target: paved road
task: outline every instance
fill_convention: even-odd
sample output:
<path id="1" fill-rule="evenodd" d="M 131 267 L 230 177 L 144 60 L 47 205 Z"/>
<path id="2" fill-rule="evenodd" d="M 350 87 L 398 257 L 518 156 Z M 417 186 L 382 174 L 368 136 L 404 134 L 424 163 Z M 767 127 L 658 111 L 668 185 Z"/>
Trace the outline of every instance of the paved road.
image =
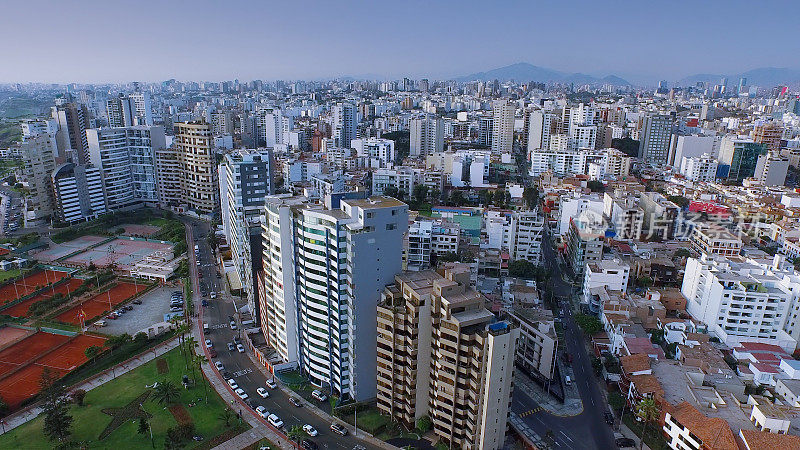
<path id="1" fill-rule="evenodd" d="M 202 310 L 203 322 L 209 324 L 210 331 L 206 338 L 211 340 L 218 356 L 213 360 L 222 362 L 226 372 L 230 372 L 238 385 L 252 398 L 255 405 L 265 406 L 269 412 L 277 415 L 284 421 L 286 430 L 295 425 L 310 424 L 319 431 L 319 435 L 311 439 L 318 444 L 321 449 L 352 449 L 357 443 L 368 449 L 375 449 L 375 446 L 355 438 L 352 434 L 342 437 L 329 430 L 330 423 L 311 412 L 308 407 L 295 407 L 288 402 L 288 397 L 279 389 L 269 390 L 270 398 L 262 399 L 255 390 L 260 387 L 265 387 L 267 378 L 254 364 L 247 354 L 228 350 L 227 345 L 242 329 L 232 330 L 229 325 L 230 319 L 235 313 L 234 301 L 229 295 L 223 295 L 214 300 L 207 298 L 210 305 Z M 205 238 L 210 232 L 210 227 L 206 222 L 192 221 L 194 243 L 189 244 L 189 252 L 193 253 L 194 244 L 198 244 L 200 251 L 200 270 L 203 274 L 203 278 L 197 279 L 201 292 L 210 293 L 212 289 L 219 293 L 224 290 L 221 279 L 216 279 L 216 269 L 212 262 L 212 251 Z M 238 404 L 233 409 L 244 414 L 255 414 Z M 195 263 L 193 274 L 198 267 Z"/>
<path id="2" fill-rule="evenodd" d="M 592 370 L 589 356 L 587 354 L 582 333 L 572 319 L 572 301 L 574 297 L 571 285 L 563 280 L 557 257 L 552 247 L 549 234 L 546 230 L 542 245 L 545 267 L 551 271 L 550 286 L 558 299 L 563 318 L 567 351 L 572 355 L 573 361 L 571 366 L 584 409 L 580 415 L 569 417 L 561 417 L 550 414 L 543 410 L 537 410 L 539 405 L 532 399 L 519 389 L 515 390 L 511 410 L 521 417 L 523 421 L 542 437 L 546 436 L 548 430 L 552 432 L 554 448 L 573 449 L 616 449 L 612 430 L 604 421 L 603 413 L 608 409 Z"/>

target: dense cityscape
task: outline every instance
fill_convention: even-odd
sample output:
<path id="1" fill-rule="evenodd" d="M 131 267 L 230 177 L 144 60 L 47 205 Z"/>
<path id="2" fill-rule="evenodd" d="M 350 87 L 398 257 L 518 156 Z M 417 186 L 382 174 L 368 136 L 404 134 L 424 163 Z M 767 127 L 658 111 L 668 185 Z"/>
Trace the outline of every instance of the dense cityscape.
<path id="1" fill-rule="evenodd" d="M 113 82 L 0 80 L 0 448 L 395 449 L 588 449 L 759 450 L 800 448 L 800 70 L 768 68 L 659 81 L 553 70 L 522 62 L 454 76 L 232 77 L 222 81 L 177 79 Z"/>

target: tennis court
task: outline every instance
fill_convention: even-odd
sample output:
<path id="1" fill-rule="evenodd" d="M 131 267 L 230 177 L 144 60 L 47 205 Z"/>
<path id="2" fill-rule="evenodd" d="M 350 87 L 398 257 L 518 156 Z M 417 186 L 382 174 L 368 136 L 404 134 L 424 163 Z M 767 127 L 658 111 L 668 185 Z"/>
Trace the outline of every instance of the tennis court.
<path id="1" fill-rule="evenodd" d="M 11 343 L 24 336 L 28 334 L 32 334 L 32 332 L 28 330 L 22 328 L 18 328 L 11 326 L 8 326 L 0 328 L 0 347 Z"/>
<path id="2" fill-rule="evenodd" d="M 61 244 L 55 244 L 48 249 L 37 253 L 35 256 L 39 261 L 52 262 L 71 254 L 77 251 L 84 250 L 105 240 L 109 240 L 109 237 L 105 237 L 88 235 L 89 236 L 83 236 Z"/>
<path id="3" fill-rule="evenodd" d="M 44 270 L 38 272 L 32 273 L 17 281 L 0 287 L 0 302 L 7 303 L 30 294 L 47 285 L 48 283 L 60 280 L 69 275 L 65 272 L 49 270 Z"/>
<path id="4" fill-rule="evenodd" d="M 95 295 L 89 299 L 56 316 L 55 319 L 61 322 L 80 325 L 80 320 L 78 316 L 81 311 L 85 314 L 85 321 L 88 322 L 92 319 L 112 310 L 116 306 L 137 294 L 147 289 L 150 286 L 146 284 L 137 284 L 124 282 L 117 284 L 105 291 Z"/>
<path id="5" fill-rule="evenodd" d="M 0 314 L 15 317 L 27 317 L 29 309 L 34 303 L 51 298 L 55 294 L 59 293 L 65 296 L 74 291 L 83 284 L 84 280 L 73 278 L 51 289 L 47 289 L 40 293 L 32 297 L 4 310 L 0 311 Z"/>
<path id="6" fill-rule="evenodd" d="M 105 339 L 100 337 L 85 335 L 79 335 L 72 337 L 42 332 L 38 332 L 0 353 L 0 396 L 11 408 L 18 407 L 20 403 L 38 393 L 43 372 L 47 368 L 55 378 L 60 378 L 86 362 L 85 350 L 92 346 L 103 346 Z"/>
<path id="7" fill-rule="evenodd" d="M 71 337 L 62 335 L 40 332 L 38 332 L 25 339 L 7 348 L 0 352 L 0 363 L 4 363 L 4 367 L 0 368 L 0 377 L 9 372 L 18 366 L 23 365 L 33 360 L 53 348 L 68 341 Z"/>
<path id="8" fill-rule="evenodd" d="M 128 271 L 132 269 L 136 264 L 145 258 L 157 252 L 172 252 L 173 245 L 150 241 L 119 238 L 95 247 L 73 256 L 65 260 L 66 263 L 87 266 L 92 263 L 96 266 L 105 268 L 113 265 L 118 269 Z"/>

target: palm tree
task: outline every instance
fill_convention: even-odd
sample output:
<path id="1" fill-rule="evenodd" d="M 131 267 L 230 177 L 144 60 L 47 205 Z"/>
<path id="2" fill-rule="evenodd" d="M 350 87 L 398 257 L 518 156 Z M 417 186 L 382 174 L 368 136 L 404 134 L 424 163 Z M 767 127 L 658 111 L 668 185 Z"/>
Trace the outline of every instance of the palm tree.
<path id="1" fill-rule="evenodd" d="M 659 407 L 653 398 L 645 398 L 638 402 L 635 407 L 635 414 L 643 423 L 642 437 L 639 448 L 641 449 L 643 444 L 644 438 L 648 423 L 659 419 Z"/>
<path id="2" fill-rule="evenodd" d="M 306 433 L 300 425 L 294 425 L 288 431 L 287 435 L 291 441 L 299 443 L 306 435 Z"/>
<path id="3" fill-rule="evenodd" d="M 193 355 L 193 377 L 194 375 L 195 367 L 201 374 L 201 379 L 203 380 L 204 392 L 205 392 L 206 404 L 208 401 L 208 396 L 207 381 L 203 375 L 202 377 L 202 364 L 208 363 L 208 360 L 203 354 Z"/>
<path id="4" fill-rule="evenodd" d="M 233 418 L 234 417 L 233 413 L 230 408 L 225 408 L 218 416 L 219 419 L 224 422 L 226 428 L 229 427 L 229 423 Z"/>
<path id="5" fill-rule="evenodd" d="M 178 400 L 180 396 L 180 392 L 178 388 L 170 381 L 166 381 L 156 386 L 154 395 L 157 400 L 159 404 L 174 404 Z"/>

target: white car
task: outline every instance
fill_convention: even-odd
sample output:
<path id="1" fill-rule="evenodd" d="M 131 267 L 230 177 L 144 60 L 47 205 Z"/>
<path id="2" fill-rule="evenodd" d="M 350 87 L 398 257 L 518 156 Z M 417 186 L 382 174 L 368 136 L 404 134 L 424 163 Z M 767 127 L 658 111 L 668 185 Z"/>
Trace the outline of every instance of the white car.
<path id="1" fill-rule="evenodd" d="M 266 386 L 270 388 L 271 389 L 276 389 L 277 387 L 277 385 L 274 380 L 270 379 L 269 378 L 266 382 Z"/>
<path id="2" fill-rule="evenodd" d="M 242 344 L 237 344 L 236 348 L 239 353 L 244 353 L 245 351 L 245 349 Z"/>
<path id="3" fill-rule="evenodd" d="M 254 409 L 260 417 L 265 419 L 270 415 L 269 413 L 264 406 L 258 406 Z"/>
<path id="4" fill-rule="evenodd" d="M 309 436 L 314 437 L 318 435 L 318 432 L 315 428 L 309 424 L 306 424 L 302 426 L 303 431 L 305 431 Z"/>
<path id="5" fill-rule="evenodd" d="M 261 387 L 260 387 L 258 388 L 257 389 L 257 393 L 263 398 L 267 398 L 269 397 L 269 393 L 265 388 Z"/>
<path id="6" fill-rule="evenodd" d="M 227 382 L 229 386 L 233 389 L 237 389 L 238 387 L 238 385 L 234 379 L 228 379 Z"/>
<path id="7" fill-rule="evenodd" d="M 235 392 L 237 396 L 238 396 L 243 400 L 248 398 L 249 397 L 247 393 L 242 389 L 241 388 L 237 388 L 234 392 Z"/>
<path id="8" fill-rule="evenodd" d="M 276 415 L 274 414 L 270 414 L 267 418 L 268 422 L 274 427 L 277 428 L 281 428 L 284 424 L 282 420 Z"/>
<path id="9" fill-rule="evenodd" d="M 320 390 L 314 390 L 311 395 L 315 399 L 321 402 L 323 402 L 328 399 L 326 394 L 325 394 Z"/>
<path id="10" fill-rule="evenodd" d="M 235 321 L 231 321 L 230 324 L 230 329 L 234 330 L 238 329 L 237 328 Z"/>
<path id="11" fill-rule="evenodd" d="M 219 372 L 224 370 L 224 365 L 219 361 L 215 361 L 215 366 Z"/>
<path id="12" fill-rule="evenodd" d="M 210 293 L 210 297 L 211 299 L 215 299 L 217 295 L 215 291 L 213 291 Z"/>
<path id="13" fill-rule="evenodd" d="M 209 348 L 213 348 L 213 344 L 211 340 L 210 339 L 206 339 L 205 342 L 206 347 Z"/>

